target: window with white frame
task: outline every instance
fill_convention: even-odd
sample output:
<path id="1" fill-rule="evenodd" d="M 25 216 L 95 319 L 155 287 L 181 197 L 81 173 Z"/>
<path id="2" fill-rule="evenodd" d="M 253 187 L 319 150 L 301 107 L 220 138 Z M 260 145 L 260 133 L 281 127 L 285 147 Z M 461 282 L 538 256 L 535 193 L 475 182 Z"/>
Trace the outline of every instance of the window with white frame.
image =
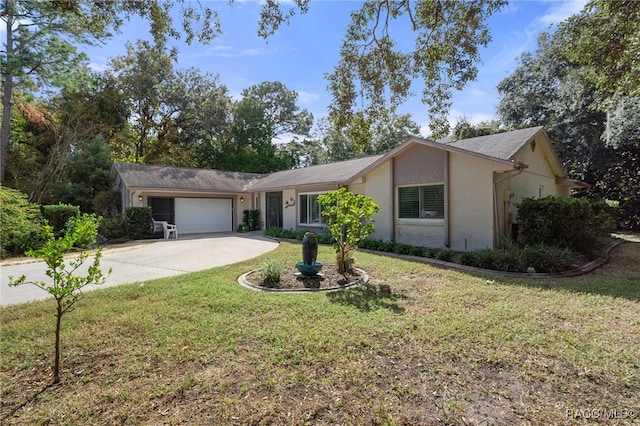
<path id="1" fill-rule="evenodd" d="M 418 219 L 422 218 L 429 219 L 440 219 L 444 218 L 444 184 L 435 184 L 431 185 L 398 187 L 398 218 L 405 219 Z"/>
<path id="2" fill-rule="evenodd" d="M 318 200 L 319 192 L 314 194 L 300 194 L 299 197 L 299 214 L 300 212 L 299 221 L 302 224 L 313 225 L 321 225 L 322 223 L 321 209 Z"/>

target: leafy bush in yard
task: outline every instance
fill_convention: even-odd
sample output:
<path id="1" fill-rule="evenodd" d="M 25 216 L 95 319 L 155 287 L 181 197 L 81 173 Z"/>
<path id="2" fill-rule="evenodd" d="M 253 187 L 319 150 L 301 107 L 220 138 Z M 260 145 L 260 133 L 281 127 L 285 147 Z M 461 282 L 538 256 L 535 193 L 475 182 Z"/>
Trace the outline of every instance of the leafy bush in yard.
<path id="1" fill-rule="evenodd" d="M 321 209 L 321 213 L 326 223 L 326 228 L 333 239 L 333 246 L 336 252 L 336 259 L 338 271 L 342 273 L 351 269 L 353 262 L 352 251 L 357 249 L 362 241 L 375 231 L 374 221 L 373 217 L 380 211 L 380 207 L 369 197 L 351 192 L 345 188 L 341 188 L 318 196 L 318 203 Z"/>
<path id="2" fill-rule="evenodd" d="M 107 240 L 117 240 L 126 237 L 126 222 L 124 218 L 118 217 L 108 218 L 103 219 L 100 225 L 99 233 Z"/>
<path id="3" fill-rule="evenodd" d="M 576 259 L 576 254 L 568 249 L 562 249 L 540 244 L 523 247 L 519 247 L 515 244 L 505 244 L 505 248 L 501 250 L 484 249 L 462 253 L 460 260 L 461 264 L 485 269 L 498 270 L 508 272 L 527 272 L 528 267 L 533 267 L 538 272 L 555 272 L 568 269 Z M 426 250 L 422 248 L 395 242 L 378 239 L 365 239 L 360 244 L 360 248 L 383 252 L 387 252 L 432 258 L 449 262 L 453 260 L 454 252 L 448 250 L 434 249 Z M 265 230 L 265 234 L 276 238 L 282 238 L 302 240 L 305 231 L 297 231 L 278 228 L 269 228 Z M 319 242 L 330 244 L 330 237 L 326 235 L 319 235 Z M 320 241 L 322 237 L 325 241 Z"/>
<path id="4" fill-rule="evenodd" d="M 600 216 L 595 214 L 591 202 L 583 198 L 557 197 L 551 196 L 546 198 L 534 199 L 530 198 L 524 199 L 518 207 L 518 216 L 521 232 L 520 241 L 525 245 L 534 245 L 543 244 L 563 248 L 567 248 L 582 253 L 589 253 L 595 249 L 601 237 L 607 236 L 610 231 L 611 221 L 605 217 L 603 212 Z"/>
<path id="5" fill-rule="evenodd" d="M 28 202 L 26 195 L 16 190 L 0 186 L 0 246 L 1 248 L 0 257 L 3 258 L 13 255 L 20 255 L 29 250 L 38 248 L 42 244 L 43 221 L 39 206 Z"/>
<path id="6" fill-rule="evenodd" d="M 432 258 L 438 260 L 449 262 L 451 261 L 453 257 L 453 253 L 451 251 L 447 250 L 432 249 L 427 252 L 427 257 Z"/>
<path id="7" fill-rule="evenodd" d="M 152 228 L 152 212 L 151 207 L 127 207 L 126 212 L 127 232 L 129 237 L 133 239 L 141 239 L 150 237 Z"/>
<path id="8" fill-rule="evenodd" d="M 79 216 L 70 218 L 67 223 L 65 229 L 65 234 L 74 235 L 73 247 L 78 248 L 85 249 L 90 247 L 96 243 L 96 239 L 102 218 L 93 214 L 86 214 L 86 213 Z"/>
<path id="9" fill-rule="evenodd" d="M 494 268 L 501 271 L 510 272 L 522 272 L 527 271 L 525 267 L 523 271 L 523 266 L 521 263 L 521 251 L 516 248 L 508 249 L 496 251 L 496 257 L 494 261 Z"/>
<path id="10" fill-rule="evenodd" d="M 53 229 L 54 234 L 57 236 L 61 236 L 69 220 L 80 215 L 80 207 L 61 203 L 56 205 L 42 205 L 42 213 L 44 218 Z"/>

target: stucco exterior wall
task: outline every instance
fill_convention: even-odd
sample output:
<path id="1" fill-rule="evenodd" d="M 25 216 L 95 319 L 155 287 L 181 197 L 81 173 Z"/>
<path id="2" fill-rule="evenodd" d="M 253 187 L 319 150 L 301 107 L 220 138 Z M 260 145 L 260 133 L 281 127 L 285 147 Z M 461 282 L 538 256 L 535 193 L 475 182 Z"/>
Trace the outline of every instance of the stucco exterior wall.
<path id="1" fill-rule="evenodd" d="M 469 156 L 451 152 L 449 156 L 449 204 L 450 248 L 456 251 L 469 251 L 487 248 L 493 248 L 494 213 L 493 200 L 493 174 L 497 167 L 492 163 Z"/>
<path id="2" fill-rule="evenodd" d="M 296 212 L 298 208 L 296 189 L 287 189 L 282 191 L 282 196 L 283 204 L 282 208 L 283 216 L 283 229 L 297 229 L 297 216 Z M 285 207 L 285 201 L 292 199 L 296 200 L 296 204 L 293 206 Z"/>
<path id="3" fill-rule="evenodd" d="M 517 223 L 517 206 L 526 198 L 537 198 L 549 196 L 570 196 L 570 187 L 558 185 L 556 177 L 564 174 L 557 164 L 550 145 L 544 135 L 540 134 L 533 142 L 529 142 L 516 153 L 513 157 L 529 166 L 520 173 L 512 172 L 496 176 L 498 204 L 498 214 L 500 222 L 499 234 L 500 238 L 504 236 L 511 237 L 511 224 Z"/>
<path id="4" fill-rule="evenodd" d="M 373 199 L 380 207 L 380 213 L 374 217 L 375 232 L 368 238 L 377 239 L 382 239 L 389 242 L 392 238 L 393 232 L 393 203 L 391 174 L 392 168 L 391 166 L 393 159 L 384 163 L 366 175 L 363 179 L 363 185 L 353 185 L 348 188 L 352 191 L 363 194 Z"/>
<path id="5" fill-rule="evenodd" d="M 393 187 L 391 193 L 394 200 L 390 211 L 393 215 L 394 231 L 394 241 L 415 246 L 438 248 L 445 248 L 445 219 L 433 219 L 425 218 L 403 219 L 398 218 L 397 193 L 399 186 L 412 186 L 432 183 L 445 184 L 446 153 L 439 149 L 417 144 L 404 151 L 394 159 L 393 174 L 394 178 Z"/>
<path id="6" fill-rule="evenodd" d="M 565 188 L 556 184 L 556 174 L 562 171 L 554 171 L 550 165 L 556 160 L 548 157 L 552 154 L 549 154 L 547 143 L 541 134 L 534 140 L 535 144 L 528 143 L 524 146 L 516 153 L 515 157 L 529 166 L 519 175 L 510 181 L 511 190 L 515 193 L 514 200 L 517 204 L 524 198 L 535 198 L 553 195 L 565 195 Z"/>

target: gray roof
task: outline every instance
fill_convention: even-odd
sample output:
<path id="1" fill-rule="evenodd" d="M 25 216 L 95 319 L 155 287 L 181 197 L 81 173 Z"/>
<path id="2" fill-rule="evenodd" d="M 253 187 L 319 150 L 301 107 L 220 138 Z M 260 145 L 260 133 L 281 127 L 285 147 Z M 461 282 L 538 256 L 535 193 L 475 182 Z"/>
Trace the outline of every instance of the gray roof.
<path id="1" fill-rule="evenodd" d="M 241 192 L 247 186 L 266 175 L 222 171 L 209 169 L 195 169 L 115 162 L 114 167 L 126 185 L 131 188 L 148 188 L 189 190 L 202 191 Z"/>
<path id="2" fill-rule="evenodd" d="M 495 134 L 471 138 L 448 142 L 441 142 L 443 145 L 450 146 L 498 159 L 505 160 L 511 160 L 513 156 L 520 148 L 535 137 L 543 128 L 543 126 L 539 126 L 530 128 Z"/>
<path id="3" fill-rule="evenodd" d="M 294 186 L 299 186 L 319 184 L 347 183 L 359 175 L 361 172 L 385 156 L 378 155 L 367 157 L 301 168 L 276 172 L 264 177 L 250 186 L 250 190 L 259 191 L 287 188 Z"/>
<path id="4" fill-rule="evenodd" d="M 208 169 L 196 169 L 115 162 L 114 168 L 129 188 L 161 189 L 226 192 L 265 191 L 312 185 L 345 184 L 350 183 L 370 167 L 405 148 L 408 143 L 404 143 L 385 155 L 378 155 L 314 166 L 276 172 L 269 174 L 257 174 L 223 171 Z M 412 138 L 446 150 L 453 149 L 505 161 L 511 161 L 513 156 L 520 148 L 535 137 L 544 128 L 540 126 L 531 128 L 455 141 L 444 141 L 435 142 Z"/>

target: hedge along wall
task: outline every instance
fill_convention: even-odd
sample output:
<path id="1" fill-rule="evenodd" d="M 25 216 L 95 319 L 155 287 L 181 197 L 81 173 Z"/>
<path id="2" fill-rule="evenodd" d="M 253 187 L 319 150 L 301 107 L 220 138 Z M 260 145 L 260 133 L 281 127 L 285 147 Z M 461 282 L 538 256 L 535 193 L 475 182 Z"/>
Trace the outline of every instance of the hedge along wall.
<path id="1" fill-rule="evenodd" d="M 596 216 L 589 200 L 582 198 L 559 197 L 551 196 L 538 199 L 529 198 L 523 199 L 518 208 L 518 220 L 521 231 L 520 239 L 526 245 L 542 244 L 564 248 L 583 253 L 589 252 L 597 243 L 599 238 L 607 235 L 607 226 L 609 222 L 603 218 Z"/>
<path id="2" fill-rule="evenodd" d="M 127 232 L 129 237 L 135 239 L 140 239 L 149 237 L 152 232 L 152 211 L 151 207 L 126 207 L 126 212 Z"/>

